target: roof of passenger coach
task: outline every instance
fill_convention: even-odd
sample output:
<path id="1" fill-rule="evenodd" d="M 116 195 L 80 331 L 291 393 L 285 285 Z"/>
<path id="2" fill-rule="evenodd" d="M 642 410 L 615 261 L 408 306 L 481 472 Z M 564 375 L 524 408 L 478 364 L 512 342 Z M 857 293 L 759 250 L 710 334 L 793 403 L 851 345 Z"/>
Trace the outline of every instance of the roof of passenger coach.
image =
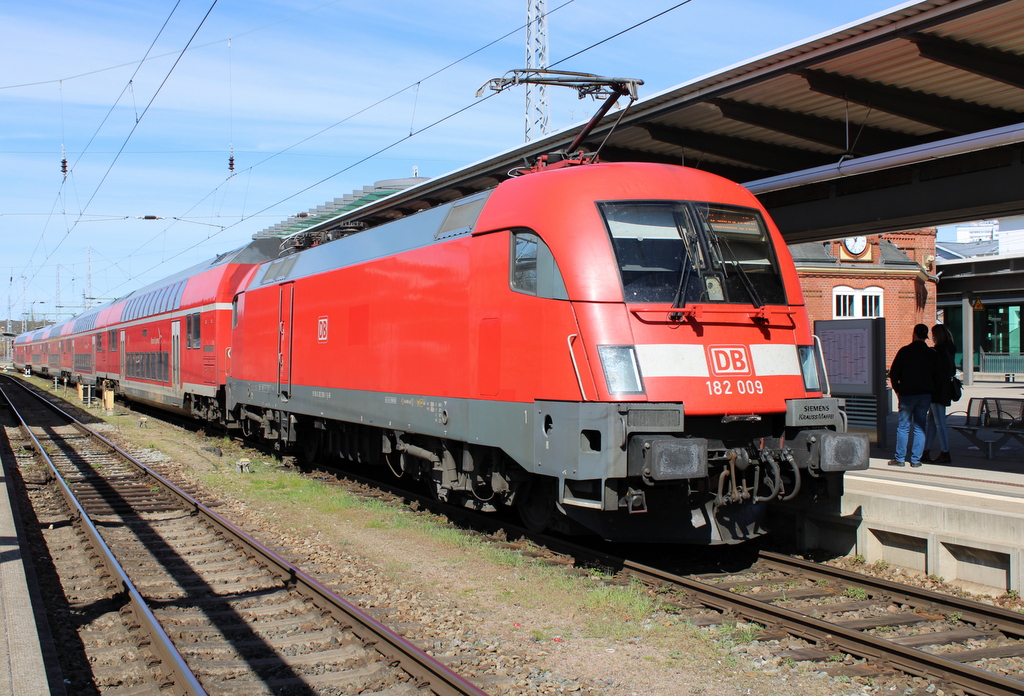
<path id="1" fill-rule="evenodd" d="M 268 258 L 276 257 L 279 241 L 275 239 L 262 239 L 254 241 L 195 265 L 136 290 L 111 304 L 101 320 L 101 325 L 106 326 L 137 320 L 184 308 L 190 308 L 219 300 L 230 301 L 231 279 L 244 274 L 254 265 Z"/>

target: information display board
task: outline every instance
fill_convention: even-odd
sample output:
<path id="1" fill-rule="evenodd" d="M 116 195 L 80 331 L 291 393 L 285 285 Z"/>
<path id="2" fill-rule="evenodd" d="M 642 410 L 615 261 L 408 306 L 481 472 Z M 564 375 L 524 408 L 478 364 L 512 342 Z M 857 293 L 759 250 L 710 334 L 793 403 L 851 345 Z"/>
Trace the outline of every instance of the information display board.
<path id="1" fill-rule="evenodd" d="M 821 343 L 824 360 L 833 396 L 847 398 L 847 412 L 851 425 L 874 432 L 876 442 L 883 444 L 887 438 L 886 418 L 891 409 L 887 382 L 885 358 L 885 318 L 826 320 L 814 322 L 814 331 Z"/>

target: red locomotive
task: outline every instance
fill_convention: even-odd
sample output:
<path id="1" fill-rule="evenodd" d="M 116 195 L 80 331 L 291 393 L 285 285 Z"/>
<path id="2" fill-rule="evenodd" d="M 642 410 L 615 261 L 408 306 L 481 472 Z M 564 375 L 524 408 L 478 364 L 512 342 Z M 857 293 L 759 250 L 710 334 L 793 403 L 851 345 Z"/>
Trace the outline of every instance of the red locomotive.
<path id="1" fill-rule="evenodd" d="M 261 240 L 65 323 L 17 337 L 16 365 L 69 376 L 136 399 L 212 420 L 313 460 L 330 456 L 383 467 L 427 482 L 441 499 L 484 510 L 514 505 L 531 528 L 586 529 L 613 540 L 733 543 L 760 535 L 766 502 L 791 499 L 812 502 L 841 493 L 843 471 L 868 467 L 867 436 L 847 433 L 839 400 L 829 398 L 794 266 L 778 231 L 753 195 L 736 183 L 690 168 L 660 164 L 610 163 L 543 170 L 507 180 L 493 189 L 333 241 L 277 256 L 277 240 Z"/>

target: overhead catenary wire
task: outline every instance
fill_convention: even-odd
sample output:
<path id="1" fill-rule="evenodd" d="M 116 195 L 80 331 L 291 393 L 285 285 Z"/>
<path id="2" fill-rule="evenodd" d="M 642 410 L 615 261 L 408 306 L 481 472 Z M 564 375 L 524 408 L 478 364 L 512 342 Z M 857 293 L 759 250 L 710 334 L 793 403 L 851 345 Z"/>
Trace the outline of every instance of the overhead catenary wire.
<path id="1" fill-rule="evenodd" d="M 233 223 L 222 227 L 207 237 L 192 244 L 144 271 L 129 274 L 129 280 L 146 274 L 205 243 L 244 222 L 260 215 L 378 156 L 404 142 L 480 104 L 487 100 L 477 100 L 420 128 L 411 127 L 409 134 L 362 157 L 351 164 L 271 204 L 261 207 L 258 211 L 242 216 Z M 272 154 L 244 170 L 251 176 L 254 168 L 293 149 L 327 131 L 340 125 L 377 106 L 449 68 L 471 57 L 522 29 L 520 27 L 418 80 L 295 143 Z M 685 0 L 644 20 L 600 40 L 554 63 L 555 66 L 576 57 L 690 2 Z M 224 185 L 222 184 L 186 212 L 173 218 L 177 221 L 185 221 L 190 211 Z M 551 10 L 548 14 L 558 11 L 574 1 L 570 0 Z M 144 117 L 151 103 L 152 99 L 140 116 Z M 79 220 L 83 219 L 86 213 L 84 208 Z M 120 288 L 128 281 L 113 288 Z M 166 229 L 157 235 L 166 234 Z M 89 202 L 96 196 L 95 191 Z M 146 246 L 147 241 L 137 251 Z M 47 257 L 53 256 L 53 251 Z"/>
<path id="2" fill-rule="evenodd" d="M 427 75 L 350 114 L 344 118 L 256 162 L 245 170 L 250 176 L 254 169 L 385 103 L 405 92 L 442 73 L 523 30 L 527 25 L 523 24 L 493 40 L 435 70 Z M 324 182 L 319 182 L 251 215 L 243 216 L 235 223 L 226 227 L 222 231 L 229 229 L 242 222 L 258 215 Z M 425 129 L 415 132 L 411 126 L 409 136 L 368 157 L 360 159 L 354 164 L 329 177 L 325 181 L 347 171 L 356 166 L 404 141 Z M 201 203 L 214 195 L 223 183 L 201 199 L 178 218 L 184 218 Z M 130 255 L 138 252 L 167 231 L 165 230 L 150 238 L 134 250 Z M 575 0 L 568 0 L 560 5 L 549 11 L 548 16 L 575 2 Z M 208 240 L 202 240 L 194 245 L 185 249 L 183 253 L 191 250 Z M 171 260 L 181 254 L 177 254 L 167 259 Z"/>
<path id="3" fill-rule="evenodd" d="M 235 227 L 245 221 L 272 209 L 360 165 L 422 133 L 435 127 L 467 111 L 497 95 L 495 92 L 474 101 L 448 114 L 417 130 L 411 130 L 408 136 L 404 136 L 365 156 L 348 166 L 305 187 L 271 204 L 248 216 L 244 217 L 201 240 L 185 248 L 139 274 L 144 275 L 166 263 L 206 243 L 213 238 Z M 613 34 L 551 64 L 552 67 L 565 62 L 666 14 L 685 5 L 689 4 L 692 0 L 684 0 L 675 5 L 633 25 Z M 549 13 L 556 11 L 574 0 L 570 0 Z M 355 114 L 338 122 L 335 126 L 355 116 Z M 128 280 L 111 289 L 115 290 L 123 286 Z M 404 91 L 407 87 L 394 93 L 392 97 Z M 484 48 L 480 48 L 467 56 L 471 56 Z M 361 113 L 373 106 L 372 105 L 356 113 Z M 376 103 L 384 103 L 390 96 Z M 425 80 L 441 71 L 440 70 L 428 76 Z M 451 66 L 465 59 L 451 63 Z M 500 39 L 487 45 L 492 45 Z"/>
<path id="4" fill-rule="evenodd" d="M 0 86 L 0 90 L 15 89 L 52 84 L 62 81 L 68 81 L 96 75 L 105 72 L 116 70 L 138 64 L 136 60 L 131 62 L 124 63 L 64 77 L 27 83 Z M 298 17 L 317 11 L 342 1 L 340 0 L 330 0 L 329 2 L 313 7 L 234 35 L 230 38 L 237 38 L 258 32 L 281 23 L 287 22 Z M 205 48 L 223 43 L 223 38 L 203 44 L 190 47 L 194 49 Z M 143 61 L 169 57 L 177 53 L 173 51 L 153 56 L 147 56 Z"/>
<path id="5" fill-rule="evenodd" d="M 206 21 L 219 0 L 214 0 L 184 47 L 179 53 L 177 58 L 169 69 L 161 82 L 140 115 L 136 116 L 136 121 L 98 183 L 92 194 L 79 213 L 79 221 L 102 187 L 139 125 L 176 68 L 185 52 Z M 45 257 L 44 261 L 50 259 L 77 226 L 78 220 L 72 226 L 58 242 L 52 251 Z M 160 32 L 166 27 L 166 21 Z M 174 5 L 176 9 L 180 1 Z M 33 280 L 38 272 L 32 276 Z"/>
<path id="6" fill-rule="evenodd" d="M 136 69 L 95 130 L 75 161 L 64 175 L 62 183 L 55 200 L 55 205 L 66 198 L 64 187 L 68 179 L 68 175 L 72 173 L 77 165 L 86 154 L 121 99 L 130 88 L 132 83 L 148 56 L 151 52 L 179 6 L 181 0 L 178 0 L 164 21 L 147 50 L 142 59 L 137 62 Z M 39 238 L 24 267 L 23 273 L 27 273 L 32 260 L 42 243 L 49 223 L 48 219 Z M 62 151 L 65 138 L 64 131 L 63 108 L 63 79 L 60 83 L 62 126 Z M 44 261 L 48 260 L 72 230 L 65 230 L 65 235 L 51 252 L 45 256 Z M 79 213 L 79 221 L 84 214 L 84 207 Z M 62 168 L 66 168 L 67 164 L 62 164 Z M 38 271 L 32 277 L 34 281 Z M 50 214 L 52 217 L 53 209 Z"/>

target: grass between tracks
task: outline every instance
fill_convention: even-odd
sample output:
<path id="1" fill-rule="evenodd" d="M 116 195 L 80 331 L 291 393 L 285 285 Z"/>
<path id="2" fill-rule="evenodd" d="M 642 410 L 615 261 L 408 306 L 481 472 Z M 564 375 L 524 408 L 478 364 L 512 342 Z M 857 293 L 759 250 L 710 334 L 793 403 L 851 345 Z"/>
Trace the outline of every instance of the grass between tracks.
<path id="1" fill-rule="evenodd" d="M 476 560 L 489 562 L 512 573 L 513 582 L 504 584 L 497 596 L 509 603 L 530 603 L 539 599 L 538 588 L 547 596 L 558 595 L 561 602 L 570 601 L 570 613 L 586 618 L 588 635 L 617 639 L 634 635 L 640 622 L 658 610 L 660 603 L 638 583 L 625 586 L 611 586 L 603 582 L 600 574 L 574 575 L 546 565 L 512 550 L 500 547 L 454 526 L 443 517 L 427 513 L 414 514 L 407 506 L 359 497 L 339 488 L 262 461 L 252 461 L 249 474 L 209 472 L 202 477 L 207 485 L 255 505 L 261 511 L 275 513 L 275 521 L 308 526 L 310 520 L 343 520 L 370 530 L 405 535 L 454 551 L 465 551 Z"/>

